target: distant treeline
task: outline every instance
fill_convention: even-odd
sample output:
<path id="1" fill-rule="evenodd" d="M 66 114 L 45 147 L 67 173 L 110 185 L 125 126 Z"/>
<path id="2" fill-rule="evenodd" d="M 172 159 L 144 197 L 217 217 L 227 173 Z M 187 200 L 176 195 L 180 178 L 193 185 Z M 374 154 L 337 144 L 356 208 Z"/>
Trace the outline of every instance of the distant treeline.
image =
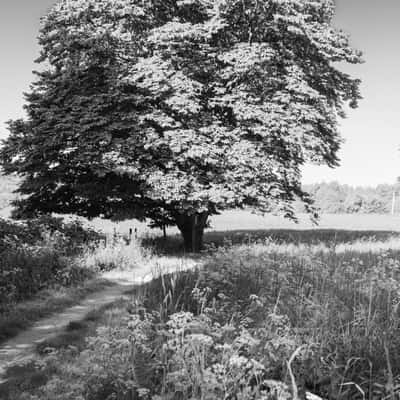
<path id="1" fill-rule="evenodd" d="M 320 209 L 320 213 L 330 213 L 334 214 L 353 213 L 382 213 L 380 214 L 390 213 L 392 209 L 393 193 L 396 193 L 395 212 L 400 214 L 400 177 L 395 184 L 382 184 L 375 187 L 356 187 L 340 184 L 337 182 L 325 182 L 314 184 L 303 185 L 303 188 L 315 198 L 315 206 Z M 14 176 L 6 176 L 0 173 L 0 210 L 9 206 L 11 201 L 17 197 L 14 191 L 18 185 L 19 179 Z M 298 212 L 303 212 L 302 206 L 300 204 L 296 207 Z"/>
<path id="2" fill-rule="evenodd" d="M 392 212 L 393 193 L 396 193 L 395 212 L 400 214 L 400 181 L 398 180 L 396 184 L 382 184 L 375 187 L 355 187 L 347 185 L 342 185 L 337 182 L 323 183 L 304 185 L 304 189 L 314 197 L 316 207 L 320 209 L 321 213 L 367 213 L 379 213 L 383 214 Z"/>

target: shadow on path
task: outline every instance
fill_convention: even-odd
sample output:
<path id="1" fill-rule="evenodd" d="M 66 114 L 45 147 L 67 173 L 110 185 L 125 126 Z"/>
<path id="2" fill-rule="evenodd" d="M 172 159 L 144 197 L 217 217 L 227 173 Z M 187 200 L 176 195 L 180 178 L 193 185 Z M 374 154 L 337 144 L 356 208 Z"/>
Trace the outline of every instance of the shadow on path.
<path id="1" fill-rule="evenodd" d="M 0 385 L 4 380 L 4 373 L 11 367 L 20 364 L 28 363 L 34 354 L 35 346 L 44 341 L 62 332 L 71 321 L 80 320 L 84 318 L 89 312 L 105 305 L 116 301 L 121 298 L 128 296 L 126 292 L 132 291 L 133 288 L 143 282 L 139 281 L 135 282 L 131 281 L 118 281 L 112 286 L 99 292 L 90 295 L 86 298 L 78 305 L 68 308 L 62 312 L 41 320 L 34 324 L 32 327 L 0 345 Z"/>

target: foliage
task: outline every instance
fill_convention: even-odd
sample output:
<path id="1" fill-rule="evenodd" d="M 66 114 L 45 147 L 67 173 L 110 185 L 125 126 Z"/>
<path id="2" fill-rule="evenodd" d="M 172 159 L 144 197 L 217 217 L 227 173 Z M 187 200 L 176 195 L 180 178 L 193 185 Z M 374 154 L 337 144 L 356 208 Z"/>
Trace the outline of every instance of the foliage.
<path id="1" fill-rule="evenodd" d="M 96 269 L 103 271 L 109 271 L 117 269 L 124 271 L 129 271 L 133 272 L 134 269 L 137 269 L 148 263 L 151 257 L 151 252 L 146 250 L 140 245 L 140 241 L 135 239 L 128 243 L 124 240 L 118 239 L 112 240 L 108 240 L 91 249 L 87 249 L 82 255 L 82 264 L 89 268 Z"/>
<path id="2" fill-rule="evenodd" d="M 39 38 L 41 55 L 38 61 L 44 68 L 26 96 L 28 119 L 9 122 L 10 135 L 1 151 L 1 163 L 6 173 L 18 173 L 24 179 L 18 188 L 22 198 L 16 202 L 20 214 L 29 215 L 39 212 L 75 213 L 91 217 L 99 215 L 121 218 L 130 214 L 138 218 L 150 217 L 156 225 L 175 224 L 181 230 L 188 248 L 199 249 L 208 216 L 228 208 L 252 207 L 262 212 L 276 211 L 294 219 L 292 202 L 299 197 L 311 212 L 311 201 L 300 185 L 300 166 L 310 161 L 333 166 L 338 165 L 337 152 L 341 141 L 337 128 L 337 119 L 344 116 L 345 103 L 355 107 L 359 98 L 359 82 L 337 68 L 339 62 L 360 63 L 360 54 L 351 48 L 346 34 L 333 28 L 334 2 L 307 0 L 217 0 L 160 1 L 156 0 L 64 0 L 55 6 L 43 20 Z"/>
<path id="3" fill-rule="evenodd" d="M 309 193 L 314 202 L 315 208 L 322 214 L 389 214 L 392 209 L 393 193 L 395 192 L 398 198 L 400 192 L 399 183 L 391 184 L 382 184 L 372 187 L 364 187 L 352 186 L 335 182 L 321 182 L 319 183 L 303 185 L 302 188 L 305 192 Z M 3 201 L 0 197 L 0 209 L 10 206 L 11 202 L 16 199 L 16 195 L 12 192 L 17 189 L 19 180 L 15 178 L 11 179 L 6 176 L 0 176 L 0 183 Z M 167 215 L 160 210 L 160 218 L 155 217 L 151 224 L 152 227 L 162 227 L 166 225 L 173 225 L 173 221 L 166 220 Z M 305 210 L 303 204 L 297 203 L 294 210 L 299 213 L 303 213 Z M 400 212 L 398 200 L 395 205 L 395 213 Z"/>
<path id="4" fill-rule="evenodd" d="M 38 291 L 52 284 L 58 284 L 67 286 L 85 279 L 92 275 L 94 271 L 89 271 L 86 267 L 79 265 L 73 258 L 85 249 L 93 245 L 101 239 L 101 235 L 90 229 L 86 229 L 78 222 L 64 223 L 61 218 L 45 217 L 33 220 L 29 220 L 24 223 L 17 223 L 4 220 L 0 220 L 0 299 L 1 309 L 14 302 L 29 298 Z"/>
<path id="5" fill-rule="evenodd" d="M 71 255 L 82 250 L 88 246 L 93 246 L 105 238 L 92 228 L 85 227 L 80 221 L 76 220 L 65 222 L 62 217 L 42 216 L 41 217 L 27 220 L 23 222 L 17 222 L 4 219 L 0 219 L 0 249 L 3 250 L 12 242 L 16 247 L 20 244 L 34 245 L 39 244 L 44 241 L 49 245 L 56 246 L 59 251 L 66 255 Z"/>

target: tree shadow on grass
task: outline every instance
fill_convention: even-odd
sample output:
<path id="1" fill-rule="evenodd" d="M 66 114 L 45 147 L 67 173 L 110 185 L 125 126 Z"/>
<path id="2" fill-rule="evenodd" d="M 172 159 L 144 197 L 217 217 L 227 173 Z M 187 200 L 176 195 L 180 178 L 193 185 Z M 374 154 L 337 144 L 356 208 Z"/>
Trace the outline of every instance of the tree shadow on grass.
<path id="1" fill-rule="evenodd" d="M 317 244 L 321 243 L 330 244 L 341 244 L 350 243 L 361 240 L 384 241 L 394 237 L 400 237 L 400 232 L 389 231 L 359 230 L 331 229 L 310 229 L 306 230 L 284 229 L 272 229 L 268 230 L 240 230 L 207 232 L 206 239 L 206 243 L 213 243 L 217 246 L 230 241 L 234 244 L 239 244 L 259 242 L 270 240 L 282 244 Z"/>
<path id="2" fill-rule="evenodd" d="M 204 247 L 205 251 L 218 247 L 243 244 L 264 243 L 268 241 L 272 241 L 279 244 L 304 244 L 309 245 L 324 244 L 329 247 L 341 244 L 349 244 L 358 241 L 383 242 L 387 241 L 393 238 L 400 238 L 400 232 L 375 230 L 356 230 L 334 229 L 307 229 L 303 230 L 289 229 L 276 229 L 262 230 L 237 230 L 215 231 L 206 231 L 204 239 Z M 172 235 L 165 238 L 161 237 L 145 238 L 142 243 L 144 247 L 151 248 L 156 254 L 163 255 L 172 255 L 176 256 L 183 255 L 196 258 L 200 256 L 185 253 L 182 239 L 180 235 Z"/>

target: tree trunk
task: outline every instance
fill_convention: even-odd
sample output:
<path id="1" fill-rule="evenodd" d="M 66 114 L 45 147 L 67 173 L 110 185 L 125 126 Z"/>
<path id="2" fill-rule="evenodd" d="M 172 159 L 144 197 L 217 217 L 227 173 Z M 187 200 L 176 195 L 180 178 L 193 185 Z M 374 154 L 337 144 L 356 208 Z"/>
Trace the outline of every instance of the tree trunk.
<path id="1" fill-rule="evenodd" d="M 184 240 L 184 246 L 186 251 L 191 252 L 198 252 L 202 249 L 203 243 L 204 230 L 206 226 L 208 217 L 208 213 L 198 213 L 190 215 L 182 214 L 176 215 L 176 224 L 181 233 Z"/>

